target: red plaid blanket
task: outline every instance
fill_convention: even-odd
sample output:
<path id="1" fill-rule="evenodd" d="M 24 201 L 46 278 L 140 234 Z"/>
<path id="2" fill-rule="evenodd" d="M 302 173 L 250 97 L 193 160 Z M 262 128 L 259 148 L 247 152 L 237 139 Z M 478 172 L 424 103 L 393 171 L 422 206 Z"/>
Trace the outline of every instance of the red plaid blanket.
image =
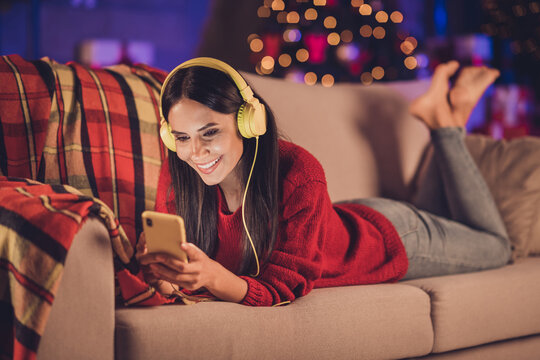
<path id="1" fill-rule="evenodd" d="M 142 227 L 140 215 L 143 210 L 153 208 L 160 166 L 166 156 L 158 136 L 159 114 L 157 103 L 161 84 L 166 73 L 143 65 L 131 67 L 122 66 L 106 69 L 89 69 L 75 63 L 64 65 L 46 59 L 30 62 L 18 56 L 2 56 L 0 60 L 0 295 L 0 358 L 31 359 L 35 356 L 63 269 L 64 261 L 75 234 L 89 215 L 99 216 L 108 227 L 114 252 L 115 270 L 122 304 L 155 305 L 170 302 L 145 283 L 134 259 L 134 245 Z M 63 232 L 53 231 L 61 227 Z"/>

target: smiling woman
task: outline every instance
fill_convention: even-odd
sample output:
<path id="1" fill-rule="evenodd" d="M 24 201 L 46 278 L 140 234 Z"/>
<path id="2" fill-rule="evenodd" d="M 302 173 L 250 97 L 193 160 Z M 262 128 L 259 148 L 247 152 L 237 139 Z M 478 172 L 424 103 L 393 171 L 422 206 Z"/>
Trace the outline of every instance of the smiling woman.
<path id="1" fill-rule="evenodd" d="M 420 277 L 461 273 L 503 266 L 509 260 L 510 246 L 501 218 L 485 183 L 464 145 L 462 131 L 471 110 L 499 72 L 485 68 L 467 68 L 461 72 L 453 89 L 448 89 L 448 81 L 460 65 L 453 61 L 438 67 L 428 92 L 412 104 L 411 111 L 431 129 L 433 143 L 440 165 L 439 171 L 450 196 L 445 199 L 452 211 L 448 219 L 417 208 L 412 205 L 388 199 L 364 199 L 338 204 L 331 204 L 323 167 L 308 151 L 294 144 L 278 139 L 275 121 L 270 109 L 251 89 L 234 69 L 216 59 L 201 58 L 190 60 L 174 69 L 164 82 L 161 99 L 162 115 L 161 137 L 169 151 L 169 161 L 163 166 L 157 191 L 156 210 L 181 215 L 185 221 L 188 244 L 181 245 L 190 259 L 187 264 L 166 254 L 147 254 L 142 234 L 137 257 L 143 266 L 147 281 L 165 283 L 159 291 L 170 291 L 178 285 L 184 291 L 207 291 L 216 298 L 248 305 L 265 306 L 287 303 L 310 292 L 313 288 L 387 282 Z"/>

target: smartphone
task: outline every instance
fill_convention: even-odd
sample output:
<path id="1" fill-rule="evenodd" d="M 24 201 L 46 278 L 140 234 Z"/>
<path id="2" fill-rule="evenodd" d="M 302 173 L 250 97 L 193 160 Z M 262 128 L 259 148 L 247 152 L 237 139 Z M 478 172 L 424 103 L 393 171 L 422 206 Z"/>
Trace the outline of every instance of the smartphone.
<path id="1" fill-rule="evenodd" d="M 186 243 L 186 238 L 184 222 L 183 218 L 177 215 L 167 214 L 151 211 L 145 211 L 142 213 L 143 227 L 145 233 L 147 248 L 149 253 L 155 253 L 160 252 L 167 253 L 176 257 L 182 261 L 187 263 L 187 256 L 180 246 L 182 243 Z"/>

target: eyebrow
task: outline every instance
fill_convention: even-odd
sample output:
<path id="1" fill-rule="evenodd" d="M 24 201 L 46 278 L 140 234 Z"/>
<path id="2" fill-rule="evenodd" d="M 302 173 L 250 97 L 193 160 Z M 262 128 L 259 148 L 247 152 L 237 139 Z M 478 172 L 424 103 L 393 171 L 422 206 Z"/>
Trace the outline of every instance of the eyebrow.
<path id="1" fill-rule="evenodd" d="M 197 130 L 199 132 L 203 131 L 211 127 L 219 125 L 216 123 L 212 122 L 205 125 Z M 179 132 L 179 131 L 172 130 L 171 133 L 177 135 L 184 134 L 183 132 Z"/>

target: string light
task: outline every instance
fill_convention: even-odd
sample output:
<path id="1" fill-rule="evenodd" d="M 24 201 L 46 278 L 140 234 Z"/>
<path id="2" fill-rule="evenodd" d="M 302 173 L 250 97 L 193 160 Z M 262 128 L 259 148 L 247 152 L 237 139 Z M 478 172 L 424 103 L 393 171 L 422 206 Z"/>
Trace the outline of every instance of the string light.
<path id="1" fill-rule="evenodd" d="M 315 84 L 317 81 L 317 75 L 313 72 L 309 72 L 305 74 L 304 78 L 304 82 L 308 85 L 315 85 Z"/>
<path id="2" fill-rule="evenodd" d="M 252 40 L 249 45 L 252 52 L 258 52 L 262 51 L 264 45 L 262 40 L 258 38 L 256 38 Z"/>
<path id="3" fill-rule="evenodd" d="M 288 54 L 281 54 L 278 59 L 278 64 L 279 62 L 280 66 L 285 67 L 283 68 L 290 66 L 291 62 L 292 64 L 292 59 L 290 55 Z"/>
<path id="4" fill-rule="evenodd" d="M 362 83 L 365 85 L 369 85 L 372 84 L 373 80 L 372 74 L 368 72 L 364 72 L 361 76 L 360 78 Z"/>
<path id="5" fill-rule="evenodd" d="M 268 7 L 264 6 L 260 6 L 257 11 L 257 13 L 258 17 L 262 18 L 266 18 L 270 17 L 271 13 L 271 11 Z"/>
<path id="6" fill-rule="evenodd" d="M 317 11 L 313 8 L 310 8 L 306 10 L 304 14 L 305 19 L 309 21 L 312 21 L 317 19 L 318 15 Z"/>
<path id="7" fill-rule="evenodd" d="M 407 69 L 412 70 L 416 68 L 417 66 L 417 61 L 415 57 L 413 56 L 408 56 L 404 61 L 404 65 L 405 65 Z"/>
<path id="8" fill-rule="evenodd" d="M 287 13 L 286 11 L 282 11 L 278 13 L 276 17 L 278 23 L 287 23 Z"/>
<path id="9" fill-rule="evenodd" d="M 364 4 L 364 1 L 362 0 L 351 0 L 351 6 L 355 7 L 359 7 Z"/>
<path id="10" fill-rule="evenodd" d="M 325 28 L 332 29 L 336 27 L 337 23 L 337 22 L 336 18 L 332 16 L 329 16 L 325 18 L 323 23 L 325 27 Z"/>
<path id="11" fill-rule="evenodd" d="M 287 29 L 289 30 L 285 30 L 283 34 L 283 39 L 287 42 L 297 42 L 301 40 L 301 34 L 300 30 L 296 29 Z"/>
<path id="12" fill-rule="evenodd" d="M 391 13 L 390 18 L 392 22 L 397 23 L 402 23 L 403 19 L 403 17 L 402 13 L 398 11 L 395 11 Z"/>
<path id="13" fill-rule="evenodd" d="M 259 35 L 254 33 L 253 33 L 249 35 L 248 35 L 247 39 L 247 43 L 250 44 L 253 39 L 259 38 Z"/>
<path id="14" fill-rule="evenodd" d="M 385 37 L 386 33 L 385 29 L 383 27 L 379 26 L 378 26 L 373 29 L 373 36 L 377 39 L 382 39 Z"/>
<path id="15" fill-rule="evenodd" d="M 274 0 L 271 5 L 272 9 L 272 10 L 277 11 L 283 11 L 285 8 L 285 4 L 283 0 Z"/>
<path id="16" fill-rule="evenodd" d="M 351 42 L 353 39 L 353 33 L 349 30 L 345 30 L 341 32 L 341 41 L 347 43 Z"/>
<path id="17" fill-rule="evenodd" d="M 366 38 L 371 36 L 373 31 L 370 25 L 364 25 L 360 28 L 360 32 L 359 30 L 361 36 L 366 37 Z"/>
<path id="18" fill-rule="evenodd" d="M 313 3 L 316 6 L 326 6 L 326 0 L 314 0 Z"/>
<path id="19" fill-rule="evenodd" d="M 384 76 L 384 70 L 381 66 L 377 66 L 373 68 L 371 74 L 373 78 L 377 80 L 381 80 Z"/>
<path id="20" fill-rule="evenodd" d="M 292 11 L 288 13 L 286 18 L 288 23 L 294 24 L 292 23 L 298 23 L 300 19 L 298 12 L 294 11 Z"/>
<path id="21" fill-rule="evenodd" d="M 408 55 L 412 53 L 414 49 L 414 47 L 409 41 L 405 40 L 400 44 L 400 48 L 402 52 L 406 55 Z"/>
<path id="22" fill-rule="evenodd" d="M 334 32 L 328 34 L 327 39 L 328 44 L 333 46 L 338 45 L 340 41 L 340 37 L 338 33 Z"/>
<path id="23" fill-rule="evenodd" d="M 361 15 L 368 16 L 372 14 L 372 10 L 373 11 L 371 6 L 367 4 L 364 4 L 359 7 L 359 12 Z"/>
<path id="24" fill-rule="evenodd" d="M 261 61 L 261 66 L 262 70 L 268 70 L 272 71 L 274 69 L 275 63 L 274 59 L 270 56 L 264 56 Z"/>
<path id="25" fill-rule="evenodd" d="M 309 53 L 306 49 L 302 48 L 303 49 L 299 49 L 296 53 L 296 57 L 299 62 L 306 62 L 309 58 Z"/>
<path id="26" fill-rule="evenodd" d="M 386 23 L 388 20 L 388 14 L 384 11 L 381 10 L 376 13 L 375 18 L 379 23 Z"/>
<path id="27" fill-rule="evenodd" d="M 333 76 L 329 74 L 326 74 L 322 77 L 321 82 L 324 87 L 331 87 L 333 86 L 335 81 Z"/>

